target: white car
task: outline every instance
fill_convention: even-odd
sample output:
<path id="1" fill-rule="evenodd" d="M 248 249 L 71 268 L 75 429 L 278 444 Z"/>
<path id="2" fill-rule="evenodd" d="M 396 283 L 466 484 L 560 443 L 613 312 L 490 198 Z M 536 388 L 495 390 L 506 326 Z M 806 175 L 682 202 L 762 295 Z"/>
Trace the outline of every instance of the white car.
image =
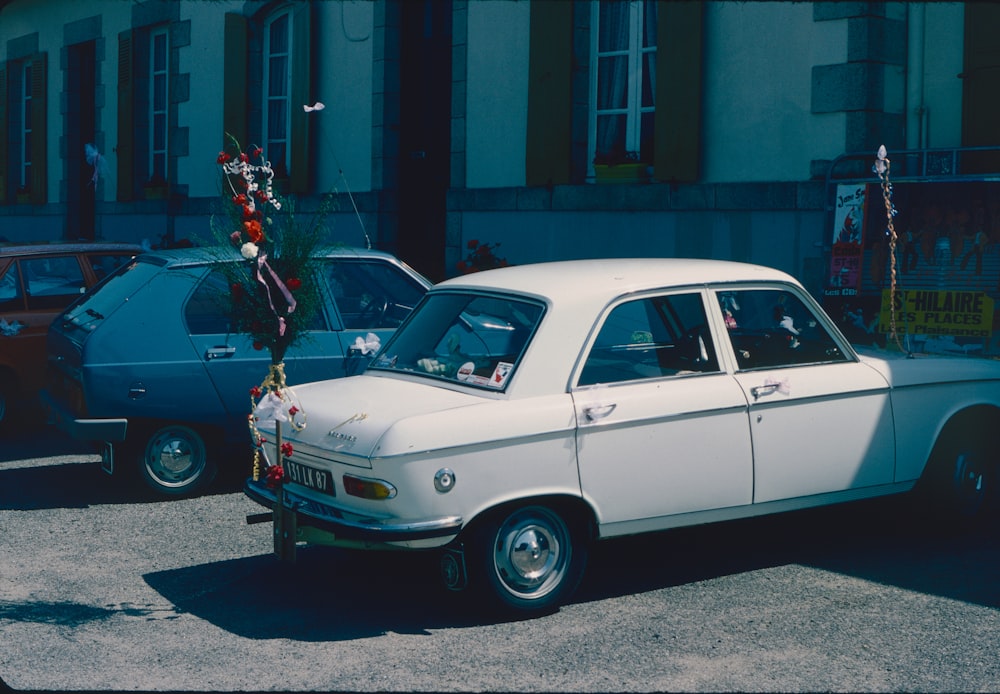
<path id="1" fill-rule="evenodd" d="M 589 547 L 596 540 L 925 489 L 939 511 L 967 517 L 996 509 L 997 447 L 990 442 L 1000 423 L 1000 362 L 985 359 L 856 352 L 812 297 L 791 276 L 772 269 L 740 263 L 676 259 L 579 260 L 514 267 L 464 276 L 435 285 L 361 376 L 292 386 L 309 418 L 306 429 L 280 431 L 292 454 L 277 458 L 274 424 L 264 425 L 266 462 L 282 466 L 284 482 L 247 481 L 246 494 L 273 511 L 250 520 L 275 519 L 278 556 L 292 556 L 297 542 L 377 549 L 442 550 L 442 569 L 449 588 L 479 586 L 502 606 L 528 611 L 551 609 L 569 596 L 581 579 Z"/>

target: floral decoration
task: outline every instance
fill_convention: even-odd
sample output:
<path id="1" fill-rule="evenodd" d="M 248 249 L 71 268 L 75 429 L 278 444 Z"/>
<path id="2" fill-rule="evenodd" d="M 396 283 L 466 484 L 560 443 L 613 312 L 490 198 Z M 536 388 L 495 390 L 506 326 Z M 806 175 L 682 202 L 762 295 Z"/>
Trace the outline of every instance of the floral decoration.
<path id="1" fill-rule="evenodd" d="M 467 257 L 457 263 L 457 269 L 462 274 L 468 274 L 480 271 L 505 267 L 509 266 L 508 261 L 504 258 L 497 256 L 496 250 L 500 247 L 500 243 L 482 243 L 475 238 L 467 242 Z"/>
<path id="2" fill-rule="evenodd" d="M 224 200 L 229 212 L 224 241 L 239 251 L 246 263 L 221 263 L 230 285 L 229 307 L 236 331 L 250 336 L 256 349 L 270 351 L 272 364 L 281 363 L 288 348 L 302 336 L 319 305 L 319 291 L 312 271 L 313 259 L 322 231 L 318 218 L 308 225 L 300 226 L 292 213 L 279 198 L 274 187 L 274 170 L 260 147 L 253 146 L 242 152 L 234 139 L 230 138 L 231 147 L 219 153 L 217 161 L 222 170 Z"/>
<path id="3" fill-rule="evenodd" d="M 285 481 L 287 475 L 282 463 L 294 453 L 291 443 L 281 443 L 281 427 L 283 423 L 298 431 L 306 428 L 306 416 L 296 395 L 286 382 L 283 360 L 287 350 L 303 336 L 321 302 L 313 260 L 322 234 L 321 218 L 325 215 L 329 198 L 310 224 L 300 226 L 291 210 L 279 197 L 275 189 L 274 170 L 260 147 L 252 146 L 244 151 L 231 136 L 228 148 L 220 152 L 216 160 L 221 169 L 227 222 L 216 230 L 223 244 L 237 251 L 242 260 L 219 263 L 228 281 L 227 303 L 235 331 L 247 335 L 255 349 L 269 351 L 272 363 L 261 385 L 250 388 L 250 411 L 248 423 L 254 448 L 253 477 L 256 481 L 263 475 L 267 486 L 277 486 Z M 267 422 L 275 423 L 278 460 L 268 462 L 263 453 L 264 439 L 258 427 Z"/>

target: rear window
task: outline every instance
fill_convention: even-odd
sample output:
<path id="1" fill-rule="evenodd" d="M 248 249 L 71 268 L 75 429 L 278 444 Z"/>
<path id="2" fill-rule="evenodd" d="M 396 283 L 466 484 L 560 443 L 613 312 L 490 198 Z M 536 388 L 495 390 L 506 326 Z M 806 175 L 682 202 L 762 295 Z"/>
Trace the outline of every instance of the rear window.
<path id="1" fill-rule="evenodd" d="M 409 320 L 395 334 L 369 368 L 374 370 L 401 371 L 437 379 L 494 390 L 503 390 L 512 377 L 545 310 L 541 304 L 511 297 L 463 293 L 441 292 L 429 296 L 418 307 Z"/>
<path id="2" fill-rule="evenodd" d="M 71 336 L 76 332 L 79 339 L 93 331 L 99 324 L 161 270 L 161 264 L 143 256 L 137 257 L 110 275 L 103 283 L 71 305 L 53 325 L 54 329 L 59 330 Z"/>

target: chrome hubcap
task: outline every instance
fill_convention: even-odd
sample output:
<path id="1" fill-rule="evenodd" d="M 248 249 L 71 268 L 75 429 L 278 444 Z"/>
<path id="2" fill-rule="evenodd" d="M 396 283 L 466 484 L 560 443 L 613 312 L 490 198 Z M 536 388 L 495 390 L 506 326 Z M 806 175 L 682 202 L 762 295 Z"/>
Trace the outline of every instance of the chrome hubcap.
<path id="1" fill-rule="evenodd" d="M 147 467 L 152 476 L 163 484 L 172 485 L 187 483 L 199 475 L 205 464 L 205 451 L 203 445 L 193 432 L 188 434 L 174 430 L 161 432 L 151 440 L 148 448 Z"/>
<path id="2" fill-rule="evenodd" d="M 986 479 L 985 472 L 977 463 L 974 457 L 964 454 L 960 454 L 955 461 L 953 481 L 962 513 L 974 514 L 983 502 L 986 491 Z"/>
<path id="3" fill-rule="evenodd" d="M 535 507 L 520 510 L 511 515 L 498 530 L 493 555 L 494 568 L 503 586 L 511 593 L 522 598 L 537 599 L 558 588 L 566 576 L 571 552 L 569 531 L 562 519 L 546 509 Z"/>

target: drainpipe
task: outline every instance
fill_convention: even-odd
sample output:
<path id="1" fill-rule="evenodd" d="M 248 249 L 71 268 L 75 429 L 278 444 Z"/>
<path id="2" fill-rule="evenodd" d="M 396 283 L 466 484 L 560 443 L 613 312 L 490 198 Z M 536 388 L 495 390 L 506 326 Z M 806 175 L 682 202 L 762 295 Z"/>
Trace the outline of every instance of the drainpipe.
<path id="1" fill-rule="evenodd" d="M 923 149 L 927 147 L 928 135 L 927 131 L 928 111 L 924 98 L 925 18 L 925 3 L 907 3 L 907 44 L 908 48 L 907 65 L 906 128 L 906 149 Z"/>

